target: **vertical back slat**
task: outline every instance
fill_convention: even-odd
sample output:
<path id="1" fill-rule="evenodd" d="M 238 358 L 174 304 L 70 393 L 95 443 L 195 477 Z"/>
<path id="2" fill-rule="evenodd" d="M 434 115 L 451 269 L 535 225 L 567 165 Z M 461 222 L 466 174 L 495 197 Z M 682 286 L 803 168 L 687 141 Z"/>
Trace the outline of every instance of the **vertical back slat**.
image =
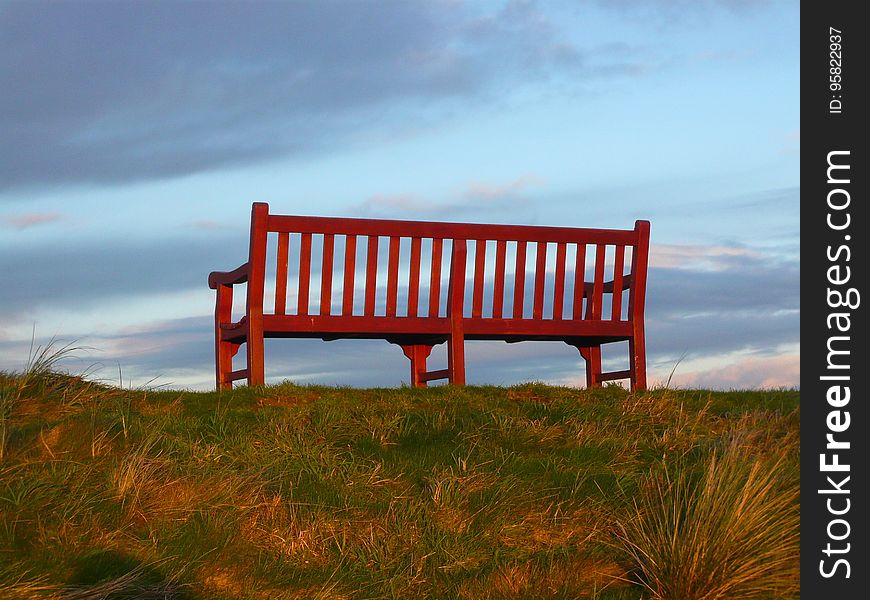
<path id="1" fill-rule="evenodd" d="M 386 311 L 386 317 L 396 317 L 396 312 L 398 289 L 399 253 L 399 248 L 400 238 L 396 236 L 391 236 L 389 246 L 387 288 Z"/>
<path id="2" fill-rule="evenodd" d="M 300 262 L 299 275 L 298 300 L 298 315 L 308 315 L 311 260 L 311 251 L 312 233 L 303 233 L 301 237 Z"/>
<path id="3" fill-rule="evenodd" d="M 586 252 L 586 243 L 579 242 L 577 245 L 575 265 L 574 300 L 573 305 L 572 318 L 578 320 L 583 318 L 583 301 L 585 293 L 585 274 Z"/>
<path id="4" fill-rule="evenodd" d="M 408 310 L 407 315 L 410 317 L 418 317 L 419 290 L 419 286 L 421 262 L 421 238 L 415 236 L 411 241 L 410 266 L 408 294 Z"/>
<path id="5" fill-rule="evenodd" d="M 346 235 L 344 271 L 342 316 L 351 316 L 353 312 L 355 273 L 356 235 Z"/>
<path id="6" fill-rule="evenodd" d="M 547 242 L 538 241 L 537 244 L 535 273 L 534 278 L 534 286 L 533 319 L 540 320 L 543 314 L 544 286 L 546 271 Z"/>
<path id="7" fill-rule="evenodd" d="M 518 319 L 523 318 L 523 308 L 525 275 L 526 251 L 526 241 L 521 240 L 517 242 L 516 258 L 515 277 L 513 308 L 513 318 Z"/>
<path id="8" fill-rule="evenodd" d="M 433 239 L 432 250 L 430 277 L 429 318 L 435 318 L 439 317 L 440 299 L 441 270 L 443 243 L 443 239 Z"/>
<path id="9" fill-rule="evenodd" d="M 454 323 L 458 322 L 461 328 L 461 323 L 464 316 L 464 306 L 466 274 L 467 250 L 467 240 L 461 239 L 454 239 L 453 242 L 448 293 L 448 301 L 447 312 L 448 316 Z"/>
<path id="10" fill-rule="evenodd" d="M 323 244 L 321 284 L 320 315 L 331 315 L 331 306 L 332 286 L 334 251 L 334 234 L 325 234 Z"/>
<path id="11" fill-rule="evenodd" d="M 280 232 L 278 235 L 277 260 L 276 282 L 275 309 L 274 311 L 276 315 L 286 315 L 286 301 L 288 270 L 289 252 L 289 232 Z"/>
<path id="12" fill-rule="evenodd" d="M 600 320 L 602 315 L 603 292 L 604 275 L 606 244 L 596 244 L 596 250 L 595 265 L 592 298 L 592 311 L 591 315 L 593 320 Z"/>
<path id="13" fill-rule="evenodd" d="M 622 304 L 622 293 L 625 247 L 617 244 L 616 249 L 614 263 L 614 269 L 612 303 L 611 320 L 617 321 L 621 320 Z"/>
<path id="14" fill-rule="evenodd" d="M 565 289 L 566 253 L 566 244 L 562 242 L 557 245 L 555 278 L 554 289 L 553 316 L 553 320 L 563 320 L 564 293 Z"/>
<path id="15" fill-rule="evenodd" d="M 472 308 L 472 318 L 481 318 L 482 314 L 484 283 L 486 248 L 486 240 L 478 239 L 475 243 L 475 267 L 473 287 Z"/>
<path id="16" fill-rule="evenodd" d="M 496 246 L 496 255 L 494 279 L 493 302 L 493 318 L 502 318 L 503 312 L 505 277 L 506 247 L 506 240 L 498 240 Z"/>
<path id="17" fill-rule="evenodd" d="M 378 250 L 379 238 L 375 235 L 369 235 L 368 240 L 366 268 L 365 298 L 364 313 L 367 316 L 374 316 L 375 308 L 375 297 L 377 282 L 377 274 Z"/>

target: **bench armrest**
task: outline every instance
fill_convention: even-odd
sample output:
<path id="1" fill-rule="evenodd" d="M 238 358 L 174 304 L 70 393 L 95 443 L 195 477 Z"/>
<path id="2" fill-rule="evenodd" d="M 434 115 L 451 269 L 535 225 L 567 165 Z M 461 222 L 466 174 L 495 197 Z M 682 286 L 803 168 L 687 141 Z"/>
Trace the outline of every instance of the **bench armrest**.
<path id="1" fill-rule="evenodd" d="M 209 288 L 216 289 L 220 285 L 233 285 L 247 282 L 249 271 L 249 263 L 246 263 L 232 271 L 226 272 L 215 271 L 209 274 L 208 280 Z"/>
<path id="2" fill-rule="evenodd" d="M 613 280 L 609 281 L 603 282 L 603 293 L 613 293 L 615 285 Z M 628 274 L 623 277 L 621 292 L 622 291 L 630 288 L 632 280 L 632 275 Z M 590 282 L 584 282 L 585 295 L 589 296 L 593 293 L 594 283 Z"/>

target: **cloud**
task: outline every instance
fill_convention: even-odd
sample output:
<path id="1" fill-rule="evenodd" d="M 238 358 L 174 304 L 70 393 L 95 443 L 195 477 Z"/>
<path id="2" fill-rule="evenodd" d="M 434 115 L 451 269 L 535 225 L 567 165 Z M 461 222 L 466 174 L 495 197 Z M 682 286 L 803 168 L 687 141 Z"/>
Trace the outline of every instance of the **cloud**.
<path id="1" fill-rule="evenodd" d="M 0 27 L 0 121 L 0 189 L 68 183 L 108 183 L 175 176 L 287 156 L 317 153 L 362 139 L 375 127 L 404 127 L 443 102 L 475 100 L 508 85 L 544 79 L 554 70 L 580 67 L 580 51 L 563 39 L 531 2 L 510 2 L 494 12 L 482 13 L 483 7 L 451 2 L 334 3 L 313 1 L 258 4 L 255 10 L 243 3 L 196 4 L 121 2 L 13 3 L 4 7 Z"/>
<path id="2" fill-rule="evenodd" d="M 650 268 L 648 276 L 648 293 L 647 308 L 665 316 L 694 316 L 726 311 L 743 312 L 760 314 L 766 311 L 793 311 L 799 309 L 799 264 L 797 260 L 779 260 L 766 257 L 748 258 L 740 255 L 725 259 L 731 264 L 727 267 L 716 270 L 692 270 L 680 268 Z"/>
<path id="3" fill-rule="evenodd" d="M 609 10 L 631 13 L 638 13 L 674 22 L 692 16 L 706 14 L 713 11 L 724 10 L 737 15 L 744 15 L 752 13 L 774 4 L 793 3 L 793 0 L 651 0 L 599 0 L 599 5 Z"/>
<path id="4" fill-rule="evenodd" d="M 84 308 L 112 298 L 144 298 L 154 294 L 206 286 L 206 279 L 209 271 L 233 268 L 246 259 L 248 243 L 246 237 L 213 233 L 204 237 L 180 237 L 150 240 L 103 239 L 61 246 L 57 243 L 16 247 L 11 251 L 0 253 L 0 271 L 6 274 L 15 285 L 0 285 L 0 303 L 4 308 L 3 318 L 20 318 L 41 307 Z"/>
<path id="5" fill-rule="evenodd" d="M 48 212 L 50 213 L 31 213 L 6 216 L 2 218 L 2 222 L 9 227 L 21 230 L 65 220 L 67 218 L 63 214 Z"/>
<path id="6" fill-rule="evenodd" d="M 676 387 L 697 387 L 721 389 L 746 389 L 794 387 L 799 386 L 800 372 L 800 356 L 793 354 L 786 355 L 754 357 L 738 359 L 724 366 L 682 374 L 677 371 L 672 380 L 672 385 Z"/>
<path id="7" fill-rule="evenodd" d="M 649 262 L 649 266 L 689 270 L 721 270 L 730 268 L 735 258 L 757 259 L 761 256 L 759 250 L 743 247 L 719 245 L 694 245 L 656 244 L 651 247 Z"/>
<path id="8" fill-rule="evenodd" d="M 469 182 L 463 190 L 445 202 L 435 202 L 414 194 L 405 194 L 375 195 L 351 208 L 351 213 L 366 216 L 388 218 L 398 218 L 454 219 L 465 218 L 477 214 L 489 215 L 511 213 L 507 209 L 528 205 L 527 200 L 523 193 L 530 188 L 542 185 L 544 180 L 534 175 L 524 175 L 504 183 L 497 183 L 477 181 Z"/>
<path id="9" fill-rule="evenodd" d="M 469 183 L 463 197 L 468 200 L 473 201 L 493 202 L 515 197 L 521 192 L 531 187 L 540 186 L 543 182 L 542 178 L 532 175 L 526 175 L 518 178 L 505 184 L 495 184 L 483 182 L 473 182 Z"/>

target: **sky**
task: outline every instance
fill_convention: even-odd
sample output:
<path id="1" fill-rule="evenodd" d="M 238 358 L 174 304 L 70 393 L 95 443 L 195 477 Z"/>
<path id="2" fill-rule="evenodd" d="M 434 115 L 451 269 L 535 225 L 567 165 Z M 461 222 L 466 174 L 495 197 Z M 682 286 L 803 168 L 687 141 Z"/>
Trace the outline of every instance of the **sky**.
<path id="1" fill-rule="evenodd" d="M 32 344 L 70 343 L 83 348 L 64 367 L 123 385 L 213 388 L 213 293 L 205 283 L 211 270 L 231 270 L 246 260 L 251 202 L 268 202 L 273 213 L 632 229 L 636 218 L 653 223 L 646 320 L 650 381 L 655 384 L 722 389 L 798 386 L 799 377 L 799 2 L 788 0 L 643 0 L 462 2 L 0 2 L 0 274 L 0 370 L 22 370 Z M 408 363 L 398 347 L 381 341 L 266 340 L 266 381 L 392 387 L 408 382 Z M 585 383 L 583 362 L 574 349 L 560 343 L 467 342 L 467 381 L 503 385 L 532 381 L 581 386 Z M 627 368 L 625 345 L 604 349 L 605 369 Z M 431 369 L 446 361 L 443 345 L 430 358 Z"/>

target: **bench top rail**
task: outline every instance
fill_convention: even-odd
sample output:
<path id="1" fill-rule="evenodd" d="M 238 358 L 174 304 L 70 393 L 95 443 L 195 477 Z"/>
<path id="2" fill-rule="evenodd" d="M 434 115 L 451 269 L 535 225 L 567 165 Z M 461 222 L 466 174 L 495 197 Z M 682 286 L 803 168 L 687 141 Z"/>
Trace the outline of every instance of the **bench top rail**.
<path id="1" fill-rule="evenodd" d="M 327 217 L 275 215 L 268 215 L 266 230 L 272 232 L 285 232 L 389 237 L 393 236 L 450 239 L 479 239 L 512 241 L 583 242 L 590 244 L 598 243 L 631 245 L 638 240 L 638 229 L 629 230 L 541 226 L 462 223 Z"/>

